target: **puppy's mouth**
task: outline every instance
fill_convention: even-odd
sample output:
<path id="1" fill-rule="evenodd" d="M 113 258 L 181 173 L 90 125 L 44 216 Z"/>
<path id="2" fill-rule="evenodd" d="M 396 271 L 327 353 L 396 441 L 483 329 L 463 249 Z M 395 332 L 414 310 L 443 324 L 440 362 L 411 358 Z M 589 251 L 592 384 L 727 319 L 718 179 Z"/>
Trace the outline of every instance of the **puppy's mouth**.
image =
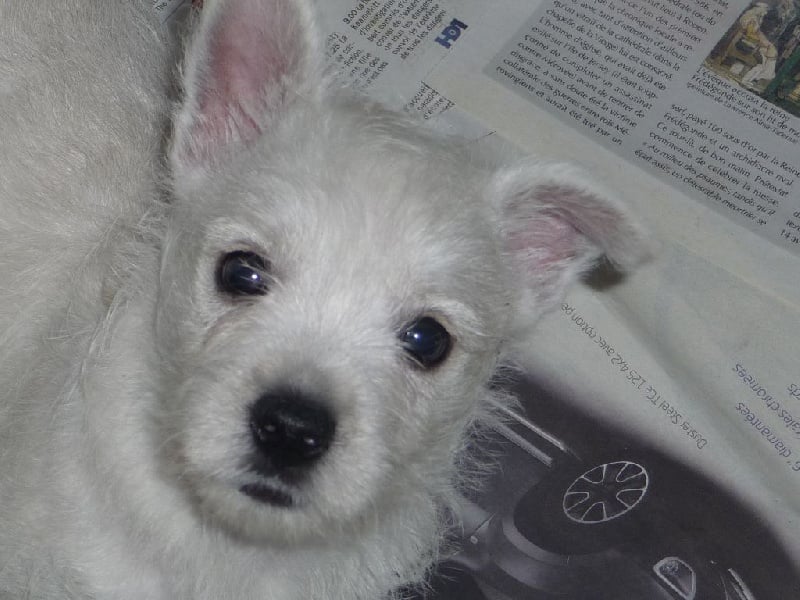
<path id="1" fill-rule="evenodd" d="M 273 506 L 284 508 L 289 508 L 295 505 L 294 498 L 288 493 L 284 491 L 268 485 L 259 483 L 249 483 L 240 487 L 239 491 L 256 501 Z"/>

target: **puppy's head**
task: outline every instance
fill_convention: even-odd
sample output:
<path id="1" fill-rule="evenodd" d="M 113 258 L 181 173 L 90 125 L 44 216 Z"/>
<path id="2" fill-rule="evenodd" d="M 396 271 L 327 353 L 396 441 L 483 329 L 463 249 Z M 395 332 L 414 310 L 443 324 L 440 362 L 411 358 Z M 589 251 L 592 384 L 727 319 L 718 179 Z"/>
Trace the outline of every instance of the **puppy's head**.
<path id="1" fill-rule="evenodd" d="M 168 447 L 187 493 L 210 521 L 254 539 L 292 540 L 354 529 L 396 506 L 431 513 L 449 488 L 453 459 L 487 395 L 487 382 L 506 351 L 539 314 L 557 302 L 565 287 L 604 253 L 624 267 L 640 258 L 640 235 L 617 207 L 568 168 L 533 163 L 497 170 L 471 163 L 469 152 L 427 135 L 403 117 L 345 95 L 322 81 L 310 10 L 302 0 L 241 0 L 208 4 L 185 61 L 185 101 L 178 114 L 171 154 L 175 200 L 163 254 L 157 324 L 165 376 L 163 397 Z"/>

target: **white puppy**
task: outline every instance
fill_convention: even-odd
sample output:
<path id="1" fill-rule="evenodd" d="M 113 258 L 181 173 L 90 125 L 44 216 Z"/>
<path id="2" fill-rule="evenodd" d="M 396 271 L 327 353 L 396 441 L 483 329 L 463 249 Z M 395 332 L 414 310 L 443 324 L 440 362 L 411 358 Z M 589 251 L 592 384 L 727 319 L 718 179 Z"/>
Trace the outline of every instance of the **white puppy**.
<path id="1" fill-rule="evenodd" d="M 567 167 L 533 163 L 496 169 L 472 161 L 468 150 L 425 133 L 406 118 L 356 98 L 319 77 L 320 49 L 308 0 L 238 0 L 207 2 L 183 67 L 183 97 L 169 135 L 175 52 L 149 18 L 148 2 L 6 0 L 0 4 L 0 571 L 1 598 L 125 600 L 374 600 L 422 577 L 436 554 L 466 432 L 487 414 L 488 380 L 543 311 L 603 253 L 624 268 L 642 257 L 641 235 L 616 205 Z"/>

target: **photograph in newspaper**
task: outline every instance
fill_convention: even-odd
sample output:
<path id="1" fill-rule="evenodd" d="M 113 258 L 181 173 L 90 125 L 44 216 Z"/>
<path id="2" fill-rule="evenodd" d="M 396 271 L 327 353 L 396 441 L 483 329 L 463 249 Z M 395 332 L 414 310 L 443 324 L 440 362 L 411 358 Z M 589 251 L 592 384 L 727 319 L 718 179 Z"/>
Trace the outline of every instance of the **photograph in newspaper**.
<path id="1" fill-rule="evenodd" d="M 574 410 L 547 387 L 530 379 L 518 383 L 516 391 L 522 402 L 521 411 L 510 411 L 507 423 L 480 442 L 484 454 L 502 464 L 479 490 L 466 490 L 458 520 L 462 524 L 455 542 L 459 550 L 442 566 L 435 580 L 435 593 L 426 597 L 444 600 L 529 600 L 559 598 L 574 600 L 634 600 L 677 599 L 741 600 L 790 598 L 799 587 L 790 561 L 760 519 L 725 491 L 695 471 L 671 459 L 646 444 Z M 654 405 L 678 425 L 682 416 L 665 400 L 653 396 Z M 699 447 L 708 442 L 700 436 L 694 438 Z M 752 549 L 758 548 L 756 561 Z"/>
<path id="2" fill-rule="evenodd" d="M 800 2 L 793 0 L 774 3 L 763 1 L 753 2 L 741 15 L 716 45 L 704 63 L 707 68 L 747 89 L 796 116 L 800 116 L 800 36 Z"/>

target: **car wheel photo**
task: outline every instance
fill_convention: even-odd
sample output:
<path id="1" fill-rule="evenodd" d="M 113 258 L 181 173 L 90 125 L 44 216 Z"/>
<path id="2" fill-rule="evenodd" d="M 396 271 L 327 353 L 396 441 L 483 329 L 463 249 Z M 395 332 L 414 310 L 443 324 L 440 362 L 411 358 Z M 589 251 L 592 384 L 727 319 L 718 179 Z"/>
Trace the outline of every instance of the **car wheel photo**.
<path id="1" fill-rule="evenodd" d="M 601 524 L 623 517 L 638 506 L 648 496 L 650 479 L 647 469 L 639 463 L 627 460 L 605 462 L 590 468 L 576 477 L 562 495 L 562 509 L 565 516 L 574 522 L 580 524 Z"/>
<path id="2" fill-rule="evenodd" d="M 641 536 L 645 513 L 651 502 L 654 482 L 651 470 L 646 461 L 630 457 L 613 457 L 590 462 L 557 467 L 548 479 L 529 491 L 518 503 L 514 516 L 514 523 L 523 536 L 550 550 L 566 554 L 595 552 L 635 536 Z"/>

